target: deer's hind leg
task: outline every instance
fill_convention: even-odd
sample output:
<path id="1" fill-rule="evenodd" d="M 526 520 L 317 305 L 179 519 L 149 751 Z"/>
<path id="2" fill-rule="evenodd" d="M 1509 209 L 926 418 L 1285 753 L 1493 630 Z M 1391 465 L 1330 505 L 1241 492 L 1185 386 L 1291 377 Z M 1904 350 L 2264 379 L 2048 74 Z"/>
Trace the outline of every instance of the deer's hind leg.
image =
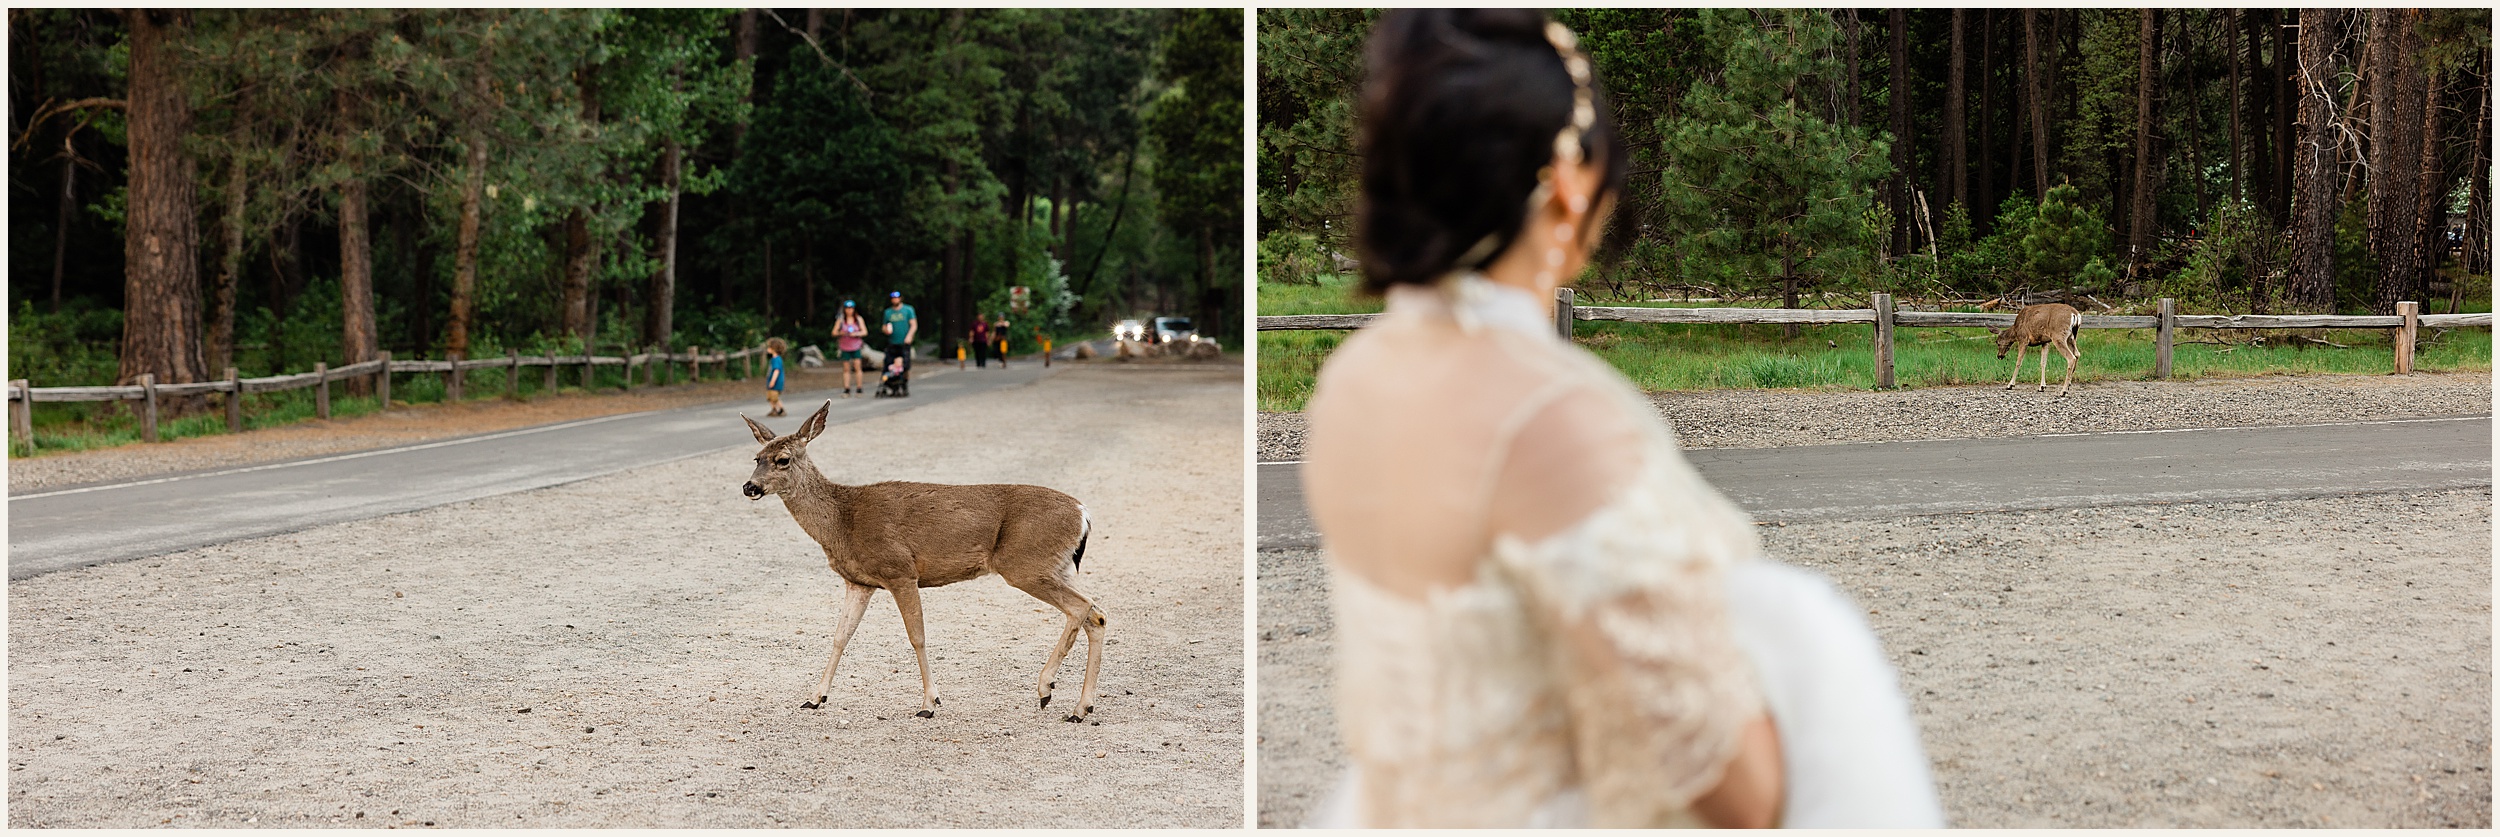
<path id="1" fill-rule="evenodd" d="M 834 636 L 834 647 L 829 662 L 813 694 L 813 700 L 801 703 L 804 709 L 819 708 L 826 704 L 830 687 L 839 662 L 863 615 L 870 598 L 876 588 L 852 583 L 845 580 L 845 603 Z"/>
<path id="2" fill-rule="evenodd" d="M 1072 650 L 1077 632 L 1082 629 L 1088 636 L 1088 661 L 1078 704 L 1065 719 L 1076 723 L 1092 712 L 1096 696 L 1107 619 L 1091 600 L 1078 591 L 1058 572 L 1027 577 L 1009 579 L 1010 583 L 1038 599 L 1059 609 L 1067 617 L 1063 630 L 1037 680 L 1037 694 L 1040 705 L 1046 707 L 1051 701 L 1057 672 L 1067 653 Z"/>
<path id="3" fill-rule="evenodd" d="M 907 634 L 916 656 L 923 685 L 923 707 L 916 715 L 923 718 L 934 718 L 935 709 L 942 701 L 932 679 L 925 647 L 921 605 L 916 580 L 904 580 L 890 589 L 903 619 Z"/>
<path id="4" fill-rule="evenodd" d="M 2071 387 L 2072 376 L 2079 356 L 2079 349 L 2070 343 L 2058 345 L 2059 350 L 2065 357 L 2067 364 L 2065 377 L 2058 397 L 2062 398 L 2066 396 Z"/>

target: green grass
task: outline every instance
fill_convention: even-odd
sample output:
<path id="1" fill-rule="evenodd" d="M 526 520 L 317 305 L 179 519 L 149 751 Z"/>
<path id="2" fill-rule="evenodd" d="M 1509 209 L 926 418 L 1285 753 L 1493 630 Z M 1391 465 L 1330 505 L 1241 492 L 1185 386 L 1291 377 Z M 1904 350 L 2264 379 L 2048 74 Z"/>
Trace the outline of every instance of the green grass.
<path id="1" fill-rule="evenodd" d="M 1669 325 L 1582 321 L 1575 326 L 1575 341 L 1613 365 L 1646 391 L 1671 391 L 1739 388 L 1870 389 L 1875 385 L 1871 327 L 1862 325 L 1804 326 L 1793 339 L 1778 325 Z M 2393 369 L 2391 335 L 2381 330 L 2309 331 L 2351 349 L 2291 343 L 2231 347 L 2181 342 L 2174 345 L 2174 379 L 2191 379 L 2303 373 L 2384 374 Z M 1917 387 L 2004 382 L 2013 373 L 2011 355 L 2000 361 L 1985 329 L 1902 328 L 1895 331 L 1895 373 L 1898 386 Z M 1267 332 L 1259 334 L 1258 403 L 1262 411 L 1299 411 L 1305 406 L 1318 368 L 1345 334 L 1340 332 Z M 2154 331 L 2086 329 L 2079 340 L 2080 356 L 2074 374 L 2076 382 L 2150 379 L 2154 364 Z M 1315 286 L 1259 285 L 1260 315 L 1377 312 L 1377 301 L 1355 300 L 1342 279 Z M 2416 349 L 2417 371 L 2491 371 L 2492 335 L 2486 328 L 2423 332 L 2426 343 Z M 2030 380 L 2038 381 L 2037 349 L 2023 363 Z M 2212 332 L 2185 329 L 2176 336 L 2179 341 L 2203 339 Z M 2050 383 L 2063 378 L 2063 358 L 2051 359 Z"/>
<path id="2" fill-rule="evenodd" d="M 36 403 L 32 417 L 35 445 L 31 453 L 20 439 L 9 438 L 9 456 L 13 458 L 114 447 L 140 442 L 139 401 Z M 244 395 L 243 421 L 247 431 L 314 420 L 318 409 L 314 387 L 288 391 Z M 228 433 L 221 395 L 206 397 L 204 411 L 177 416 L 180 398 L 160 402 L 159 436 L 163 441 Z M 392 400 L 398 405 L 437 404 L 447 401 L 445 376 L 440 373 L 402 373 L 393 375 Z M 560 367 L 558 394 L 615 393 L 625 383 L 622 367 L 597 367 L 593 391 L 581 388 L 580 366 Z M 464 403 L 500 399 L 505 391 L 507 369 L 476 369 L 465 373 Z M 381 404 L 374 395 L 348 397 L 345 381 L 332 382 L 331 413 L 334 420 L 378 412 Z M 518 396 L 524 400 L 544 395 L 545 367 L 524 367 L 517 371 Z M 704 381 L 745 379 L 743 362 L 732 361 L 723 375 L 720 363 L 704 364 Z M 679 365 L 673 383 L 686 383 L 684 366 Z M 638 375 L 634 386 L 644 386 Z"/>

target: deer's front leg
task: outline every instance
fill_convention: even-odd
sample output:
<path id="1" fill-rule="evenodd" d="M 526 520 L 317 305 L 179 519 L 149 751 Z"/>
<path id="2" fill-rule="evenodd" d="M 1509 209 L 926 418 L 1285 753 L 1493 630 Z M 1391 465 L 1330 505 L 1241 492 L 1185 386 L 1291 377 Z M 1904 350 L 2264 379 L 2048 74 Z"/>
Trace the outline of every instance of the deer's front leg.
<path id="1" fill-rule="evenodd" d="M 802 709 L 818 709 L 827 703 L 828 693 L 840 660 L 848 643 L 864 615 L 864 611 L 875 589 L 868 586 L 846 582 L 844 604 L 834 636 L 834 646 L 829 662 L 813 694 L 813 702 L 803 702 Z"/>
<path id="2" fill-rule="evenodd" d="M 2056 347 L 2052 344 L 2044 347 L 2039 359 L 2040 381 L 2037 392 L 2045 392 L 2046 374 L 2046 364 L 2048 363 L 2052 348 Z"/>
<path id="3" fill-rule="evenodd" d="M 2014 361 L 2013 374 L 2005 388 L 2007 390 L 2013 389 L 2018 383 L 2020 375 L 2020 366 L 2027 350 L 2027 344 L 2017 343 L 2017 354 Z"/>
<path id="4" fill-rule="evenodd" d="M 933 684 L 925 648 L 921 605 L 915 580 L 903 580 L 890 589 L 903 619 L 908 637 L 917 658 L 923 686 L 924 697 L 922 710 L 916 713 L 919 718 L 934 718 L 935 707 L 941 702 L 937 689 Z"/>

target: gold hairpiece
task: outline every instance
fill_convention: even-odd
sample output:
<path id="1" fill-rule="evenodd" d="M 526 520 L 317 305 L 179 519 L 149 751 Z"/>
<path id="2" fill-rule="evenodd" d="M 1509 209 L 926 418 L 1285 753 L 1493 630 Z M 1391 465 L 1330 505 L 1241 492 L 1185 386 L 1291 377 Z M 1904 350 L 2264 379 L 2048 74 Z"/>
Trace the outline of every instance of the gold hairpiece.
<path id="1" fill-rule="evenodd" d="M 1586 57 L 1577 50 L 1576 38 L 1568 28 L 1559 22 L 1548 20 L 1545 29 L 1547 40 L 1554 47 L 1574 85 L 1572 114 L 1569 122 L 1556 136 L 1554 146 L 1557 157 L 1571 163 L 1580 163 L 1583 156 L 1581 145 L 1582 136 L 1594 125 L 1593 95 L 1590 84 L 1590 66 Z"/>

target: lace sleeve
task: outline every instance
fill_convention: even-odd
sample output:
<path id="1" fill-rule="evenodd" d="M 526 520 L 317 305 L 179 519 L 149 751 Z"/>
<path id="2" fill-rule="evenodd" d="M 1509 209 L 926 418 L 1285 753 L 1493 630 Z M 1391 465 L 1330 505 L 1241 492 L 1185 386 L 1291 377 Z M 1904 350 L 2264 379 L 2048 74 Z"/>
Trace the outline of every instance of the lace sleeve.
<path id="1" fill-rule="evenodd" d="M 1758 550 L 1752 528 L 1686 466 L 1668 441 L 1624 444 L 1616 426 L 1627 417 L 1566 396 L 1520 428 L 1495 493 L 1497 516 L 1522 522 L 1497 528 L 1493 565 L 1508 578 L 1548 648 L 1547 661 L 1568 709 L 1575 760 L 1596 827 L 1638 827 L 1691 823 L 1686 810 L 1694 799 L 1715 786 L 1736 750 L 1742 727 L 1763 711 L 1760 694 L 1729 626 L 1721 577 L 1729 564 Z M 1552 486 L 1578 483 L 1576 508 L 1551 508 Z"/>

